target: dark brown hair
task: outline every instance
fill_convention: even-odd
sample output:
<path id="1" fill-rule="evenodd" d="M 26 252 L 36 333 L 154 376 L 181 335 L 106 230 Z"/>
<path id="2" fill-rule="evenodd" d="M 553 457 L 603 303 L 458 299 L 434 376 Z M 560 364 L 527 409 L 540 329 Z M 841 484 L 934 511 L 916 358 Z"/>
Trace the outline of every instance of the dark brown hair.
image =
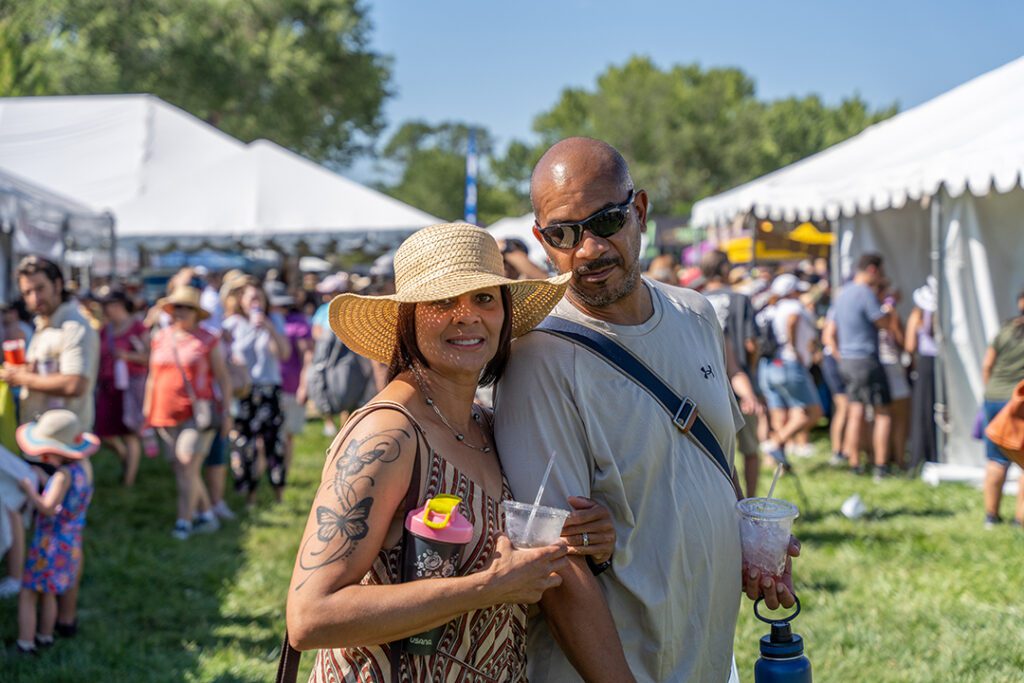
<path id="1" fill-rule="evenodd" d="M 709 280 L 718 278 L 723 280 L 727 277 L 730 264 L 728 256 L 724 251 L 718 250 L 714 250 L 706 253 L 700 260 L 700 267 L 702 275 Z"/>
<path id="2" fill-rule="evenodd" d="M 388 381 L 390 382 L 402 372 L 410 368 L 413 362 L 417 361 L 424 367 L 429 368 L 429 364 L 419 348 L 416 337 L 415 320 L 416 303 L 401 303 L 398 312 L 398 322 L 396 327 L 397 343 L 388 368 Z M 478 382 L 479 386 L 490 386 L 500 379 L 507 364 L 510 353 L 512 322 L 512 300 L 507 286 L 500 286 L 500 293 L 504 316 L 495 356 L 487 363 Z"/>
<path id="3" fill-rule="evenodd" d="M 47 279 L 56 285 L 61 297 L 62 301 L 66 301 L 70 297 L 65 288 L 64 276 L 57 264 L 50 260 L 37 255 L 28 255 L 21 259 L 18 265 L 16 273 L 18 278 L 25 276 L 32 276 L 41 273 L 45 275 Z"/>
<path id="4" fill-rule="evenodd" d="M 870 267 L 881 268 L 883 262 L 883 258 L 880 254 L 873 252 L 869 252 L 862 254 L 857 263 L 857 272 L 866 272 Z"/>

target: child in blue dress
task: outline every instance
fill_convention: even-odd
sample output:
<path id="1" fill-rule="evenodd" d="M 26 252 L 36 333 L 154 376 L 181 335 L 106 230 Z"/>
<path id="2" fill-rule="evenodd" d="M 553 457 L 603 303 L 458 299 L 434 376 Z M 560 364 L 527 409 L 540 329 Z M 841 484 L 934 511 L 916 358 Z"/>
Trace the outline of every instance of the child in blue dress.
<path id="1" fill-rule="evenodd" d="M 99 440 L 95 435 L 82 432 L 78 418 L 71 410 L 49 410 L 36 421 L 20 426 L 17 431 L 18 444 L 27 458 L 56 468 L 40 493 L 28 477 L 20 482 L 30 503 L 36 510 L 35 532 L 27 557 L 20 595 L 18 615 L 19 629 L 17 645 L 19 651 L 29 653 L 52 644 L 57 614 L 57 597 L 74 585 L 82 557 L 82 537 L 88 508 L 93 492 L 93 473 L 88 458 L 99 448 Z"/>

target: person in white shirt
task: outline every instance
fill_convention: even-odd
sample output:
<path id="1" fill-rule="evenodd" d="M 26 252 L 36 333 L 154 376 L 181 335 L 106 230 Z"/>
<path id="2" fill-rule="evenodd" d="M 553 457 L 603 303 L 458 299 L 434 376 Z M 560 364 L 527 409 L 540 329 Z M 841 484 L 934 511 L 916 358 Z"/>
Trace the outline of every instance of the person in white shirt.
<path id="1" fill-rule="evenodd" d="M 776 277 L 770 288 L 771 294 L 778 301 L 766 312 L 779 348 L 774 357 L 760 359 L 759 381 L 768 406 L 772 431 L 761 448 L 776 461 L 787 464 L 784 448 L 787 442 L 822 416 L 820 400 L 809 370 L 812 363 L 817 337 L 815 326 L 808 312 L 798 298 L 799 279 L 789 272 Z"/>

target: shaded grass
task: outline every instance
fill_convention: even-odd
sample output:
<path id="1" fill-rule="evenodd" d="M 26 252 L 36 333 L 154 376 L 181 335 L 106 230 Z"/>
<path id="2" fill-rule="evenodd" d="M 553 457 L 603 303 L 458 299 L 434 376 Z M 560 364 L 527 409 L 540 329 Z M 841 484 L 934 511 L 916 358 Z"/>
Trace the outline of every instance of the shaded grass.
<path id="1" fill-rule="evenodd" d="M 891 682 L 1007 682 L 1024 680 L 1024 602 L 1019 595 L 1024 582 L 1024 533 L 1006 526 L 984 533 L 980 491 L 954 485 L 932 488 L 915 481 L 893 479 L 879 483 L 826 468 L 823 442 L 818 456 L 795 462 L 811 509 L 804 508 L 794 530 L 804 543 L 804 556 L 796 562 L 796 587 L 805 608 L 794 628 L 805 637 L 817 683 L 854 681 Z M 119 466 L 109 453 L 96 456 L 97 489 L 86 534 L 86 572 L 80 604 L 81 633 L 37 658 L 24 659 L 11 653 L 16 632 L 14 600 L 0 603 L 0 635 L 6 647 L 0 663 L 0 681 L 183 681 L 252 682 L 273 680 L 283 627 L 285 595 L 299 539 L 329 441 L 320 435 L 319 423 L 311 423 L 300 441 L 284 502 L 272 507 L 265 487 L 260 507 L 212 536 L 197 536 L 183 543 L 170 538 L 175 492 L 169 466 L 162 460 L 144 461 L 137 488 L 127 491 L 118 485 Z M 735 650 L 743 682 L 750 683 L 759 639 L 769 628 L 754 619 L 749 601 L 743 600 Z M 856 491 L 872 511 L 862 520 L 850 521 L 837 512 L 842 502 Z M 784 476 L 777 488 L 778 496 L 799 501 L 792 479 Z M 299 680 L 306 678 L 314 656 L 305 654 Z M 233 508 L 241 510 L 240 500 L 230 497 Z"/>

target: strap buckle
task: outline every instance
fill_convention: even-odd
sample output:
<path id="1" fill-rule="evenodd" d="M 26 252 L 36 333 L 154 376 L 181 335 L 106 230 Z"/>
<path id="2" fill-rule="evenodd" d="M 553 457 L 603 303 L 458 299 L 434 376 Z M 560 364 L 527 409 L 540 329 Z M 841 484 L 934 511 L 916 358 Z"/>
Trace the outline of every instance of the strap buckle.
<path id="1" fill-rule="evenodd" d="M 689 398 L 684 398 L 673 418 L 673 424 L 684 434 L 688 434 L 697 418 L 697 407 L 694 401 Z"/>

